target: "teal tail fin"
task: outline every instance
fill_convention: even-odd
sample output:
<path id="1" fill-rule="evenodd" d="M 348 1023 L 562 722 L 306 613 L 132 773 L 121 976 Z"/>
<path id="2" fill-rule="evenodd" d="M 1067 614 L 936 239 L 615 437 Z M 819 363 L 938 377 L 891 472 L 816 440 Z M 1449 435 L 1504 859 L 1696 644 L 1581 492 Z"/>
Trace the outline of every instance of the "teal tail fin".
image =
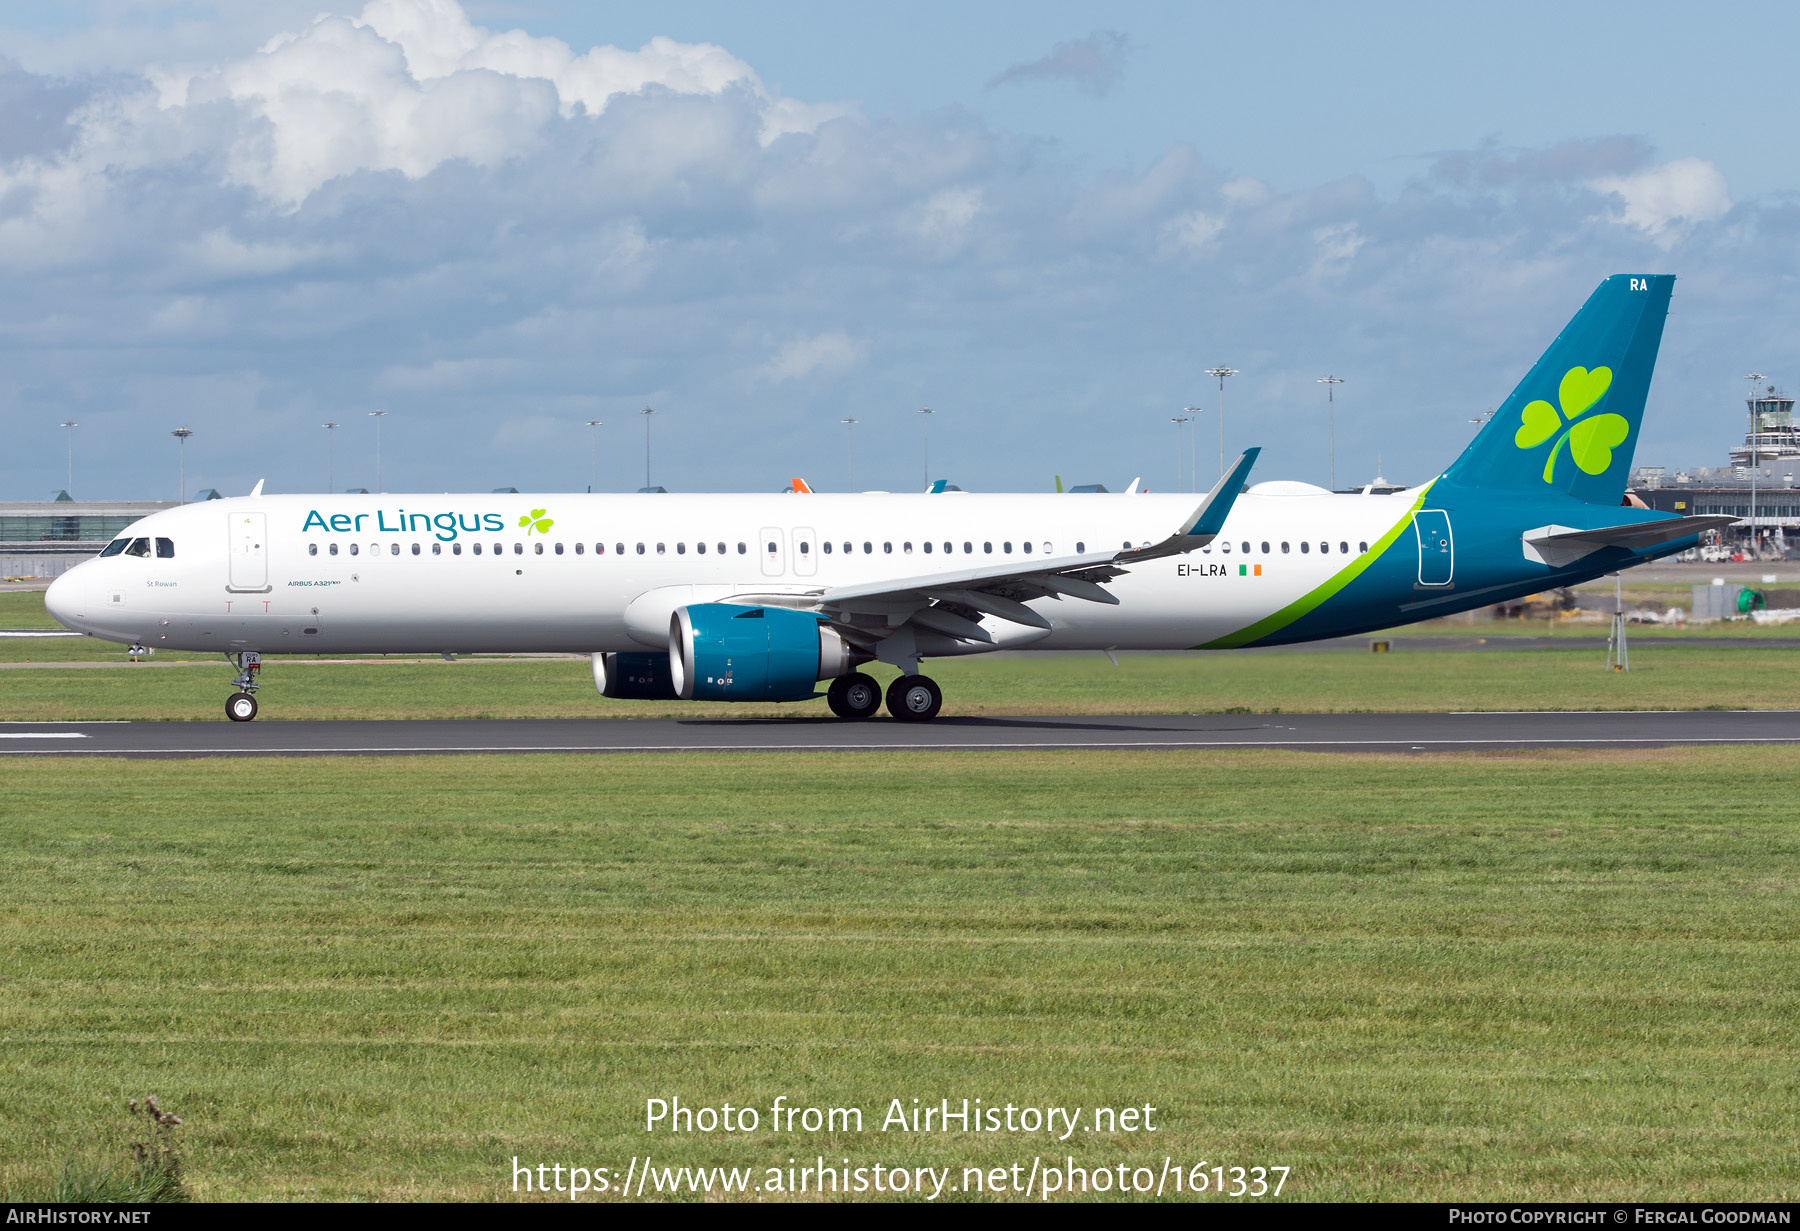
<path id="1" fill-rule="evenodd" d="M 1625 489 L 1674 282 L 1674 275 L 1616 275 L 1605 279 L 1441 480 L 1455 486 L 1547 495 L 1553 492 L 1585 503 L 1618 505 Z"/>

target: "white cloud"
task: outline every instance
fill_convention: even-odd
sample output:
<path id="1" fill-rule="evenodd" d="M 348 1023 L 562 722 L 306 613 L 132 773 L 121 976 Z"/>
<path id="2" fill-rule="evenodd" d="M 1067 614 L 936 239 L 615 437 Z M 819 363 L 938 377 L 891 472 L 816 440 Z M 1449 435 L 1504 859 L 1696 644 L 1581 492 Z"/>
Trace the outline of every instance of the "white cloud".
<path id="1" fill-rule="evenodd" d="M 842 332 L 829 332 L 810 337 L 797 338 L 782 346 L 762 368 L 764 378 L 773 383 L 796 380 L 816 372 L 835 373 L 847 370 L 861 361 L 864 352 L 861 344 Z"/>
<path id="2" fill-rule="evenodd" d="M 972 223 L 985 207 L 984 194 L 981 188 L 963 187 L 945 189 L 936 193 L 909 214 L 903 226 L 941 255 L 948 255 L 962 244 Z"/>
<path id="3" fill-rule="evenodd" d="M 1192 254 L 1201 251 L 1216 239 L 1225 229 L 1225 219 L 1198 209 L 1172 221 L 1165 230 L 1171 244 Z"/>
<path id="4" fill-rule="evenodd" d="M 1617 221 L 1633 226 L 1667 246 L 1670 229 L 1678 225 L 1712 221 L 1724 216 L 1732 207 L 1725 178 L 1713 163 L 1691 156 L 1628 174 L 1603 177 L 1588 181 L 1593 190 L 1622 198 L 1624 209 Z"/>
<path id="5" fill-rule="evenodd" d="M 1116 30 L 1096 30 L 1083 38 L 1057 44 L 1047 56 L 1013 65 L 988 82 L 987 88 L 1038 80 L 1065 80 L 1074 82 L 1096 96 L 1105 95 L 1122 78 L 1125 60 L 1132 47 L 1128 36 Z"/>
<path id="6" fill-rule="evenodd" d="M 559 39 L 476 27 L 455 0 L 371 0 L 357 18 L 323 14 L 306 27 L 273 37 L 257 52 L 205 71 L 149 69 L 159 108 L 178 111 L 228 101 L 244 118 L 230 155 L 231 178 L 292 209 L 330 180 L 360 171 L 395 171 L 415 180 L 456 158 L 490 169 L 540 148 L 551 118 L 599 117 L 615 99 L 657 88 L 678 95 L 716 97 L 740 90 L 760 117 L 758 138 L 763 145 L 856 112 L 850 103 L 811 104 L 769 95 L 750 66 L 713 44 L 688 44 L 658 36 L 635 52 L 601 45 L 579 55 Z"/>
<path id="7" fill-rule="evenodd" d="M 1356 223 L 1341 223 L 1318 228 L 1313 233 L 1317 254 L 1312 269 L 1313 276 L 1330 276 L 1343 274 L 1367 241 Z"/>

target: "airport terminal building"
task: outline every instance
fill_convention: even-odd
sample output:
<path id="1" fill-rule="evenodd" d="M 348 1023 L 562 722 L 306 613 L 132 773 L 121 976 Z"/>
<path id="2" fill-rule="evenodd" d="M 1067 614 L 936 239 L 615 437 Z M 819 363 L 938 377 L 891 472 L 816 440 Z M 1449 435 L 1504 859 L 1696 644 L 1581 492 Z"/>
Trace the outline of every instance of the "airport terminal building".
<path id="1" fill-rule="evenodd" d="M 1661 466 L 1640 466 L 1631 473 L 1631 491 L 1652 509 L 1684 515 L 1728 515 L 1741 519 L 1724 536 L 1748 546 L 1753 526 L 1764 558 L 1782 558 L 1791 544 L 1800 549 L 1800 488 L 1795 485 L 1800 471 L 1800 430 L 1792 423 L 1793 400 L 1771 385 L 1766 390 L 1745 401 L 1753 426 L 1741 444 L 1730 448 L 1730 466 L 1689 468 L 1671 473 Z"/>
<path id="2" fill-rule="evenodd" d="M 174 506 L 173 502 L 133 501 L 75 501 L 64 490 L 45 502 L 0 502 L 0 580 L 53 578 L 100 551 L 121 530 L 142 517 Z"/>

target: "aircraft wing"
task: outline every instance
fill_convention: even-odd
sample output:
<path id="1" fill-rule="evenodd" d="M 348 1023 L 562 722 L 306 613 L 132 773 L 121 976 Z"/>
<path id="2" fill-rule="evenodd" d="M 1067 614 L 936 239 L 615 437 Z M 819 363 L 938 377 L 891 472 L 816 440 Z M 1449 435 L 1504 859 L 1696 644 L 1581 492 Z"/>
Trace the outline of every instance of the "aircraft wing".
<path id="1" fill-rule="evenodd" d="M 993 638 L 978 622 L 984 614 L 1036 629 L 1050 630 L 1050 620 L 1025 604 L 1038 598 L 1070 598 L 1115 605 L 1119 600 L 1101 584 L 1127 572 L 1132 564 L 1184 553 L 1211 544 L 1225 521 L 1260 450 L 1247 450 L 1235 465 L 1168 537 L 1151 545 L 1108 553 L 1028 559 L 852 586 L 834 587 L 804 595 L 734 595 L 733 602 L 764 601 L 809 607 L 830 614 L 848 633 L 872 644 L 908 626 L 970 642 L 992 643 Z"/>

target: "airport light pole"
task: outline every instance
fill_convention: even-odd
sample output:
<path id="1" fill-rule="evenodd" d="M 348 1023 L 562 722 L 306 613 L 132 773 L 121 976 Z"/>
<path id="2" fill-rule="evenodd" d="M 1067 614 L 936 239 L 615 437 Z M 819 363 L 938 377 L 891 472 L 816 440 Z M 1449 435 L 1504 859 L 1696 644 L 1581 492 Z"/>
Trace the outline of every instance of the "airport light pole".
<path id="1" fill-rule="evenodd" d="M 1203 412 L 1203 408 L 1188 406 L 1182 408 L 1182 413 L 1188 416 L 1193 423 L 1189 431 L 1190 454 L 1189 468 L 1190 491 L 1197 491 L 1197 445 L 1196 445 L 1199 415 Z"/>
<path id="2" fill-rule="evenodd" d="M 1177 447 L 1175 453 L 1175 458 L 1177 462 L 1177 482 L 1175 490 L 1179 491 L 1182 470 L 1179 449 L 1180 442 L 1183 434 L 1181 429 L 1183 424 L 1189 423 L 1189 419 L 1184 416 L 1175 416 L 1170 420 L 1175 426 L 1177 437 Z"/>
<path id="3" fill-rule="evenodd" d="M 854 493 L 853 466 L 853 428 L 859 421 L 852 417 L 847 417 L 840 420 L 847 427 L 847 491 Z"/>
<path id="4" fill-rule="evenodd" d="M 1329 487 L 1335 491 L 1335 439 L 1334 416 L 1334 393 L 1336 384 L 1344 383 L 1343 379 L 1330 375 L 1318 379 L 1317 383 L 1327 384 L 1328 395 Z"/>
<path id="5" fill-rule="evenodd" d="M 657 413 L 654 409 L 647 407 L 639 414 L 643 417 L 645 429 L 645 479 L 644 487 L 647 491 L 651 486 L 651 430 L 650 425 L 652 416 Z"/>
<path id="6" fill-rule="evenodd" d="M 60 424 L 61 428 L 68 429 L 68 485 L 66 491 L 73 498 L 73 483 L 72 479 L 73 469 L 72 457 L 73 443 L 73 429 L 79 426 L 77 422 L 70 420 Z"/>
<path id="7" fill-rule="evenodd" d="M 923 408 L 919 411 L 923 428 L 924 490 L 929 491 L 932 485 L 929 462 L 929 418 L 934 412 L 929 408 Z"/>
<path id="8" fill-rule="evenodd" d="M 381 479 L 380 439 L 381 419 L 387 416 L 387 412 L 382 409 L 369 412 L 369 416 L 375 420 L 375 473 L 376 485 L 375 492 L 380 493 L 383 489 Z"/>
<path id="9" fill-rule="evenodd" d="M 596 419 L 586 421 L 585 425 L 597 430 L 592 433 L 592 450 L 590 484 L 587 491 L 592 495 L 597 485 L 597 468 L 598 428 L 603 425 L 603 421 Z"/>
<path id="10" fill-rule="evenodd" d="M 334 432 L 340 425 L 334 421 L 329 421 L 321 425 L 328 432 L 328 475 L 327 494 L 331 494 L 334 489 Z"/>
<path id="11" fill-rule="evenodd" d="M 185 440 L 195 434 L 187 426 L 172 431 L 171 435 L 178 439 L 178 503 L 185 504 Z"/>
<path id="12" fill-rule="evenodd" d="M 1220 365 L 1208 370 L 1207 374 L 1217 377 L 1219 382 L 1219 455 L 1220 477 L 1223 478 L 1226 472 L 1225 466 L 1224 424 L 1223 401 L 1225 378 L 1237 374 L 1239 370 Z"/>
<path id="13" fill-rule="evenodd" d="M 1758 383 L 1765 379 L 1764 374 L 1752 372 L 1744 377 L 1750 385 L 1749 412 L 1750 434 L 1749 438 L 1750 486 L 1749 510 L 1751 555 L 1753 560 L 1760 559 L 1759 540 L 1756 518 L 1757 472 L 1759 468 L 1759 426 L 1756 408 Z"/>

